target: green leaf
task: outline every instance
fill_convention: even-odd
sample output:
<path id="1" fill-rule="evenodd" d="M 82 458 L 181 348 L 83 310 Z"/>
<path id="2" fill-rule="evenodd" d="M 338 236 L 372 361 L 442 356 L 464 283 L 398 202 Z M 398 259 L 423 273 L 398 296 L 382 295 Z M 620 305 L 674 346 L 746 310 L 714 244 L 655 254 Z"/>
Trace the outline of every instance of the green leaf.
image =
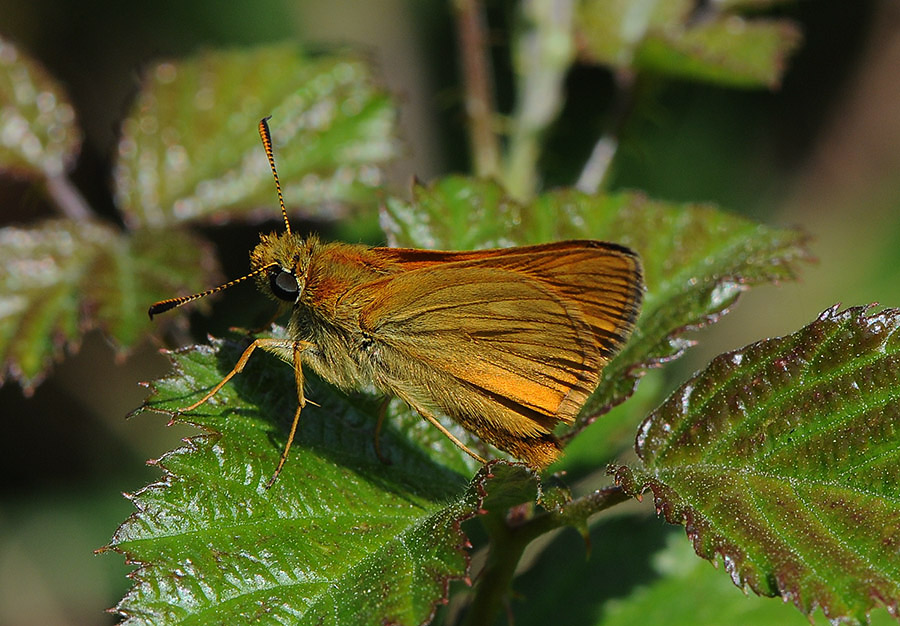
<path id="1" fill-rule="evenodd" d="M 600 0 L 588 0 L 579 4 L 579 21 L 584 55 L 593 62 L 624 68 L 738 87 L 777 86 L 784 71 L 786 58 L 799 46 L 801 36 L 798 27 L 788 20 L 746 19 L 734 11 L 743 8 L 757 8 L 772 1 L 714 3 L 705 7 L 701 16 L 694 2 L 679 0 L 673 2 Z"/>
<path id="2" fill-rule="evenodd" d="M 249 216 L 252 211 L 274 220 L 278 215 L 274 185 L 256 129 L 259 119 L 269 115 L 277 162 L 288 205 L 303 205 L 306 213 L 335 218 L 341 202 L 373 202 L 373 194 L 382 177 L 378 165 L 396 153 L 394 134 L 395 112 L 387 96 L 376 87 L 369 68 L 361 59 L 348 54 L 314 56 L 305 54 L 292 44 L 245 51 L 209 52 L 192 59 L 159 63 L 149 69 L 133 108 L 123 125 L 115 172 L 116 200 L 130 226 L 159 227 L 186 221 L 218 221 Z"/>
<path id="3" fill-rule="evenodd" d="M 649 584 L 636 590 L 626 598 L 611 600 L 603 619 L 596 622 L 598 626 L 626 626 L 637 623 L 664 623 L 668 626 L 720 626 L 723 621 L 748 626 L 768 626 L 775 624 L 782 626 L 828 626 L 829 622 L 821 615 L 806 617 L 788 610 L 782 603 L 755 596 L 735 593 L 731 581 L 708 563 L 690 557 L 690 545 L 671 535 L 665 549 L 654 555 L 653 565 L 659 576 Z M 871 626 L 885 626 L 896 623 L 885 610 L 872 614 Z"/>
<path id="4" fill-rule="evenodd" d="M 214 265 L 208 247 L 184 233 L 141 231 L 128 235 L 100 222 L 48 221 L 32 228 L 5 228 L 0 231 L 0 381 L 8 375 L 18 380 L 28 392 L 39 383 L 54 359 L 61 356 L 64 348 L 74 349 L 85 331 L 99 327 L 123 348 L 133 345 L 151 327 L 146 314 L 148 303 L 170 296 L 182 285 L 199 289 L 203 269 L 209 274 Z"/>
<path id="5" fill-rule="evenodd" d="M 694 3 L 690 0 L 671 0 L 667 2 L 658 2 L 650 0 L 583 0 L 577 4 L 577 17 L 575 22 L 578 28 L 582 55 L 591 61 L 620 68 L 626 68 L 632 65 L 635 52 L 649 32 L 654 29 L 663 29 L 670 25 L 683 24 L 690 14 Z"/>
<path id="6" fill-rule="evenodd" d="M 647 288 L 642 311 L 634 334 L 621 353 L 604 370 L 602 381 L 582 412 L 588 421 L 629 397 L 642 368 L 677 357 L 690 342 L 675 337 L 688 328 L 714 321 L 751 285 L 794 279 L 799 261 L 808 258 L 805 246 L 806 236 L 797 230 L 766 227 L 706 205 L 658 203 L 636 193 L 593 195 L 568 190 L 550 191 L 526 206 L 509 199 L 495 183 L 450 176 L 427 187 L 417 185 L 413 191 L 413 204 L 390 198 L 383 209 L 382 224 L 392 245 L 465 250 L 481 241 L 484 246 L 509 246 L 565 239 L 591 238 L 611 241 L 631 247 L 641 255 Z"/>
<path id="7" fill-rule="evenodd" d="M 28 176 L 56 177 L 62 175 L 70 166 L 79 152 L 81 141 L 81 134 L 75 123 L 74 109 L 61 86 L 45 72 L 43 68 L 6 40 L 0 38 L 0 169 Z"/>
<path id="8" fill-rule="evenodd" d="M 684 523 L 698 555 L 711 560 L 720 554 L 734 583 L 763 595 L 781 595 L 807 614 L 820 607 L 829 619 L 864 623 L 870 610 L 883 604 L 896 614 L 900 597 L 900 561 L 896 547 L 900 541 L 900 437 L 896 426 L 900 414 L 900 310 L 887 310 L 867 317 L 862 306 L 839 312 L 835 306 L 804 328 L 786 337 L 766 340 L 716 358 L 705 370 L 692 378 L 646 419 L 640 430 L 636 446 L 643 466 L 618 468 L 617 481 L 635 496 L 650 487 L 658 508 L 671 523 Z"/>
<path id="9" fill-rule="evenodd" d="M 810 619 L 785 607 L 783 603 L 756 596 L 736 593 L 730 579 L 709 563 L 692 557 L 692 551 L 674 527 L 660 524 L 658 520 L 636 515 L 603 517 L 591 527 L 589 552 L 583 539 L 571 531 L 558 533 L 513 584 L 518 600 L 511 603 L 517 626 L 536 626 L 549 623 L 588 624 L 599 626 L 628 626 L 636 624 L 665 624 L 669 626 L 720 626 L 725 623 L 746 626 L 794 625 L 809 626 Z M 880 625 L 895 624 L 885 610 L 872 614 L 872 623 Z M 813 624 L 827 626 L 828 622 L 822 615 L 816 615 Z"/>
<path id="10" fill-rule="evenodd" d="M 778 86 L 786 66 L 786 58 L 800 45 L 801 35 L 794 25 L 786 21 L 748 20 L 735 16 L 730 16 L 677 32 L 663 32 L 648 36 L 635 57 L 635 64 L 642 69 L 665 75 L 678 76 L 695 80 L 738 87 Z"/>
<path id="11" fill-rule="evenodd" d="M 436 604 L 446 598 L 448 580 L 467 578 L 468 558 L 460 523 L 480 511 L 488 487 L 499 503 L 522 501 L 522 468 L 496 463 L 485 466 L 467 486 L 465 478 L 435 462 L 434 457 L 389 426 L 382 435 L 382 449 L 393 462 L 385 466 L 375 455 L 373 441 L 376 406 L 366 398 L 346 398 L 314 379 L 308 380 L 307 396 L 321 405 L 305 407 L 287 465 L 271 489 L 263 487 L 276 466 L 297 399 L 292 369 L 273 357 L 260 355 L 251 359 L 245 371 L 207 403 L 179 418 L 208 431 L 157 461 L 164 471 L 164 478 L 133 496 L 138 511 L 119 528 L 110 546 L 140 565 L 135 586 L 116 608 L 131 624 L 228 623 L 420 624 L 430 619 Z M 211 346 L 172 353 L 176 374 L 157 382 L 147 408 L 170 413 L 195 400 L 229 371 L 240 355 L 240 346 L 217 341 Z"/>
<path id="12" fill-rule="evenodd" d="M 436 180 L 427 186 L 417 182 L 412 189 L 413 199 L 411 203 L 396 197 L 388 197 L 382 209 L 381 224 L 391 246 L 463 250 L 511 246 L 521 242 L 517 238 L 523 209 L 522 205 L 507 195 L 501 186 L 491 181 L 471 179 L 463 176 L 450 176 Z"/>

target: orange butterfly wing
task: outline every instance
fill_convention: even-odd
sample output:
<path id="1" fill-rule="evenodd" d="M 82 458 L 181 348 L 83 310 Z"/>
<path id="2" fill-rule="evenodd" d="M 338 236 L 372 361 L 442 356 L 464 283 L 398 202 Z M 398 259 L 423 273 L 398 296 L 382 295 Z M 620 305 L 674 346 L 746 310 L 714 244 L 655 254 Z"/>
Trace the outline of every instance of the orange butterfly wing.
<path id="1" fill-rule="evenodd" d="M 536 437 L 549 433 L 558 421 L 571 422 L 599 381 L 601 370 L 629 336 L 639 311 L 642 294 L 641 266 L 635 254 L 621 246 L 591 241 L 575 241 L 528 247 L 468 252 L 442 252 L 396 249 L 378 249 L 406 271 L 351 290 L 341 300 L 359 307 L 359 327 L 386 350 L 394 350 L 407 358 L 388 362 L 416 363 L 424 367 L 413 376 L 400 371 L 393 380 L 389 372 L 381 383 L 390 388 L 422 386 L 412 401 L 442 410 L 487 441 L 509 451 L 502 438 L 493 436 L 499 428 L 507 438 Z M 474 391 L 479 401 L 468 401 Z M 400 380 L 405 374 L 414 380 Z"/>

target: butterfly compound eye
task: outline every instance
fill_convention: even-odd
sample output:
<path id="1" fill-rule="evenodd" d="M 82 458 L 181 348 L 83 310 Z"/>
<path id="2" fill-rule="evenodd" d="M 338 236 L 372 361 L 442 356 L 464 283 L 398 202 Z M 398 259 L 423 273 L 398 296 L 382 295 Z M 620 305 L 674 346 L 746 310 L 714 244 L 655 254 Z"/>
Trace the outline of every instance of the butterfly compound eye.
<path id="1" fill-rule="evenodd" d="M 295 276 L 290 272 L 279 269 L 270 274 L 270 286 L 274 294 L 279 298 L 283 300 L 292 302 L 296 300 L 298 294 L 299 286 Z"/>

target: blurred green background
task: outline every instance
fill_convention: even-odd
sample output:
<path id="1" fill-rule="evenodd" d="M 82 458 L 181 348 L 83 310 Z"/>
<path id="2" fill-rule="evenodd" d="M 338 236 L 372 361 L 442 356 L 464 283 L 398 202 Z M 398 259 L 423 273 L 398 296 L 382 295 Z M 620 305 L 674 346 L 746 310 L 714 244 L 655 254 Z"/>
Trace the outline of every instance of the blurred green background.
<path id="1" fill-rule="evenodd" d="M 762 288 L 746 295 L 726 320 L 693 336 L 702 342 L 666 374 L 671 386 L 720 352 L 799 328 L 834 303 L 900 306 L 900 4 L 895 0 L 821 1 L 784 6 L 778 12 L 802 23 L 806 41 L 790 63 L 782 88 L 776 92 L 728 90 L 685 82 L 657 84 L 628 121 L 612 178 L 613 186 L 641 189 L 661 199 L 711 202 L 775 225 L 799 225 L 812 234 L 818 263 L 805 269 L 802 283 Z M 137 3 L 0 0 L 0 33 L 35 57 L 67 88 L 87 137 L 73 179 L 97 211 L 114 220 L 109 171 L 118 125 L 136 91 L 142 65 L 156 58 L 184 56 L 200 49 L 296 39 L 319 47 L 351 42 L 369 52 L 400 106 L 405 155 L 391 167 L 393 190 L 403 194 L 413 174 L 424 181 L 446 172 L 468 170 L 451 8 L 438 1 L 265 0 L 241 4 L 209 1 Z M 160 475 L 144 465 L 194 433 L 183 427 L 164 428 L 165 418 L 146 415 L 127 421 L 123 417 L 141 403 L 146 391 L 137 384 L 166 374 L 167 362 L 149 342 L 121 363 L 101 336 L 88 334 L 79 352 L 66 358 L 29 399 L 12 383 L 0 389 L 4 433 L 0 440 L 0 625 L 113 623 L 102 611 L 114 605 L 129 586 L 122 556 L 94 555 L 133 508 L 119 493 L 135 491 Z M 568 77 L 569 100 L 542 159 L 550 185 L 571 184 L 589 152 L 610 85 L 609 74 L 598 68 L 578 67 Z M 26 223 L 53 215 L 53 209 L 27 181 L 0 180 L 0 224 Z M 514 3 L 488 2 L 501 110 L 512 101 L 504 25 Z M 242 274 L 258 227 L 237 226 L 216 234 L 226 275 Z M 217 302 L 211 320 L 192 319 L 218 332 L 240 321 L 227 318 L 227 297 Z M 331 236 L 378 237 L 371 230 L 337 228 Z"/>

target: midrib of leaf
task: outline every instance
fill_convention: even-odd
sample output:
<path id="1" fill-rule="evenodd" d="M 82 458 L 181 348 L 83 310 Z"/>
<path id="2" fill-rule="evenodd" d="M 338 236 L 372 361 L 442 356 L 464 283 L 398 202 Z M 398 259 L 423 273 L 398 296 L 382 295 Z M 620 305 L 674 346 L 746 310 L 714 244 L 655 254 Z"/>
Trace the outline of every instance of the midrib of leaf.
<path id="1" fill-rule="evenodd" d="M 135 269 L 135 264 L 129 247 L 123 240 L 116 240 L 109 254 L 115 283 L 118 289 L 119 297 L 117 304 L 120 311 L 127 311 L 141 308 L 141 303 L 138 302 L 136 287 L 137 283 Z M 114 315 L 110 317 L 116 325 L 122 324 L 126 316 L 121 315 Z M 131 280 L 127 280 L 130 276 Z"/>
<path id="2" fill-rule="evenodd" d="M 848 553 L 854 554 L 860 562 L 864 563 L 867 567 L 880 573 L 885 579 L 889 579 L 889 574 L 882 568 L 878 566 L 878 562 L 874 561 L 854 548 L 845 541 L 841 540 L 840 536 L 830 527 L 828 523 L 820 518 L 817 511 L 816 503 L 812 502 L 802 494 L 795 489 L 793 483 L 789 482 L 795 497 L 800 503 L 804 504 L 812 519 L 818 523 L 822 533 L 830 536 L 835 544 Z M 790 531 L 793 527 L 791 524 L 783 525 L 783 531 Z M 778 527 L 766 515 L 765 520 L 773 527 Z M 752 494 L 756 499 L 756 493 Z"/>
<path id="3" fill-rule="evenodd" d="M 807 430 L 801 436 L 792 436 L 791 439 L 797 440 L 797 443 L 804 442 L 814 438 L 814 436 L 823 434 L 830 430 L 847 422 L 846 418 L 851 418 L 859 415 L 861 411 L 879 407 L 884 405 L 891 401 L 900 399 L 900 388 L 893 392 L 886 392 L 883 394 L 866 396 L 869 398 L 875 398 L 877 401 L 870 404 L 864 403 L 858 403 L 846 410 L 842 410 L 839 414 L 840 418 L 827 422 L 822 422 L 820 428 Z M 779 447 L 773 447 L 767 451 L 764 455 L 757 457 L 759 461 L 763 461 L 778 452 L 789 449 L 795 445 L 793 441 L 785 444 Z"/>
<path id="4" fill-rule="evenodd" d="M 822 528 L 824 533 L 832 537 L 836 544 L 851 554 L 859 556 L 854 550 L 846 547 L 815 515 L 815 509 L 809 501 L 798 495 L 797 486 L 825 487 L 831 490 L 847 491 L 853 495 L 863 494 L 876 499 L 900 502 L 900 499 L 874 494 L 825 481 L 802 479 L 764 472 L 746 470 L 739 472 L 728 471 L 729 476 L 740 480 L 745 488 L 739 490 L 737 483 L 729 492 L 746 494 L 752 498 L 753 512 L 771 528 L 790 535 L 790 531 L 799 528 L 808 529 L 808 524 L 799 524 L 795 516 L 786 523 L 779 523 L 768 516 L 758 498 L 760 490 L 754 487 L 749 478 L 764 479 L 769 489 L 780 487 L 787 483 L 797 500 L 806 505 L 807 521 L 811 515 Z M 682 501 L 693 510 L 702 511 L 704 519 L 714 532 L 737 546 L 747 545 L 745 536 L 731 531 L 735 520 L 734 511 L 729 509 L 720 516 L 715 514 L 717 509 L 704 502 L 688 497 L 689 490 L 679 491 Z M 799 551 L 793 550 L 791 541 L 784 541 L 785 534 L 778 534 L 777 539 L 780 545 L 776 550 L 791 554 L 791 559 L 798 559 L 822 580 L 828 580 L 827 574 L 822 574 L 820 569 L 812 566 L 804 555 L 809 554 L 809 550 Z M 726 466 L 704 465 L 691 467 L 691 480 L 695 479 L 697 474 L 705 474 L 701 470 L 710 468 L 714 469 L 706 480 L 713 482 L 726 470 L 733 469 Z M 682 481 L 670 479 L 680 477 L 684 472 L 659 472 L 668 485 L 677 485 Z M 745 558 L 759 568 L 760 563 L 747 548 L 740 548 Z M 804 532 L 796 532 L 794 539 L 804 540 Z M 736 528 L 746 528 L 745 523 L 741 522 Z M 771 533 L 767 536 L 769 541 L 775 539 Z M 828 553 L 828 549 L 824 548 L 819 552 Z M 859 561 L 870 562 L 860 556 Z M 774 552 L 770 545 L 768 553 Z"/>
<path id="5" fill-rule="evenodd" d="M 732 443 L 739 435 L 743 434 L 756 425 L 756 418 L 773 407 L 781 405 L 783 401 L 798 393 L 798 387 L 786 387 L 765 401 L 756 405 L 746 413 L 743 419 L 712 445 L 707 446 L 706 451 L 699 459 L 704 460 L 715 456 Z M 830 413 L 840 415 L 837 419 L 820 422 L 819 428 L 806 430 L 791 438 L 798 443 L 806 442 L 815 435 L 823 433 L 845 422 L 845 418 L 858 415 L 861 409 L 868 409 L 883 405 L 892 400 L 900 398 L 900 387 L 893 394 L 889 391 L 875 395 L 866 395 L 866 399 L 876 399 L 873 403 L 859 402 L 852 405 L 846 404 L 841 407 L 839 412 Z M 885 351 L 881 354 L 864 354 L 847 363 L 811 380 L 804 380 L 799 387 L 801 392 L 827 383 L 894 355 Z M 835 328 L 833 333 L 808 357 L 804 357 L 805 365 L 797 374 L 797 378 L 805 378 L 807 372 L 815 360 L 840 334 L 841 328 Z M 718 392 L 724 388 L 737 377 L 745 377 L 747 372 L 738 368 L 698 407 L 696 413 L 702 413 Z M 795 442 L 787 442 L 782 446 L 768 449 L 763 456 L 754 458 L 763 460 L 780 450 L 790 447 Z M 763 360 L 748 370 L 754 373 L 771 365 L 767 360 Z M 685 424 L 689 426 L 690 420 L 685 420 Z"/>

